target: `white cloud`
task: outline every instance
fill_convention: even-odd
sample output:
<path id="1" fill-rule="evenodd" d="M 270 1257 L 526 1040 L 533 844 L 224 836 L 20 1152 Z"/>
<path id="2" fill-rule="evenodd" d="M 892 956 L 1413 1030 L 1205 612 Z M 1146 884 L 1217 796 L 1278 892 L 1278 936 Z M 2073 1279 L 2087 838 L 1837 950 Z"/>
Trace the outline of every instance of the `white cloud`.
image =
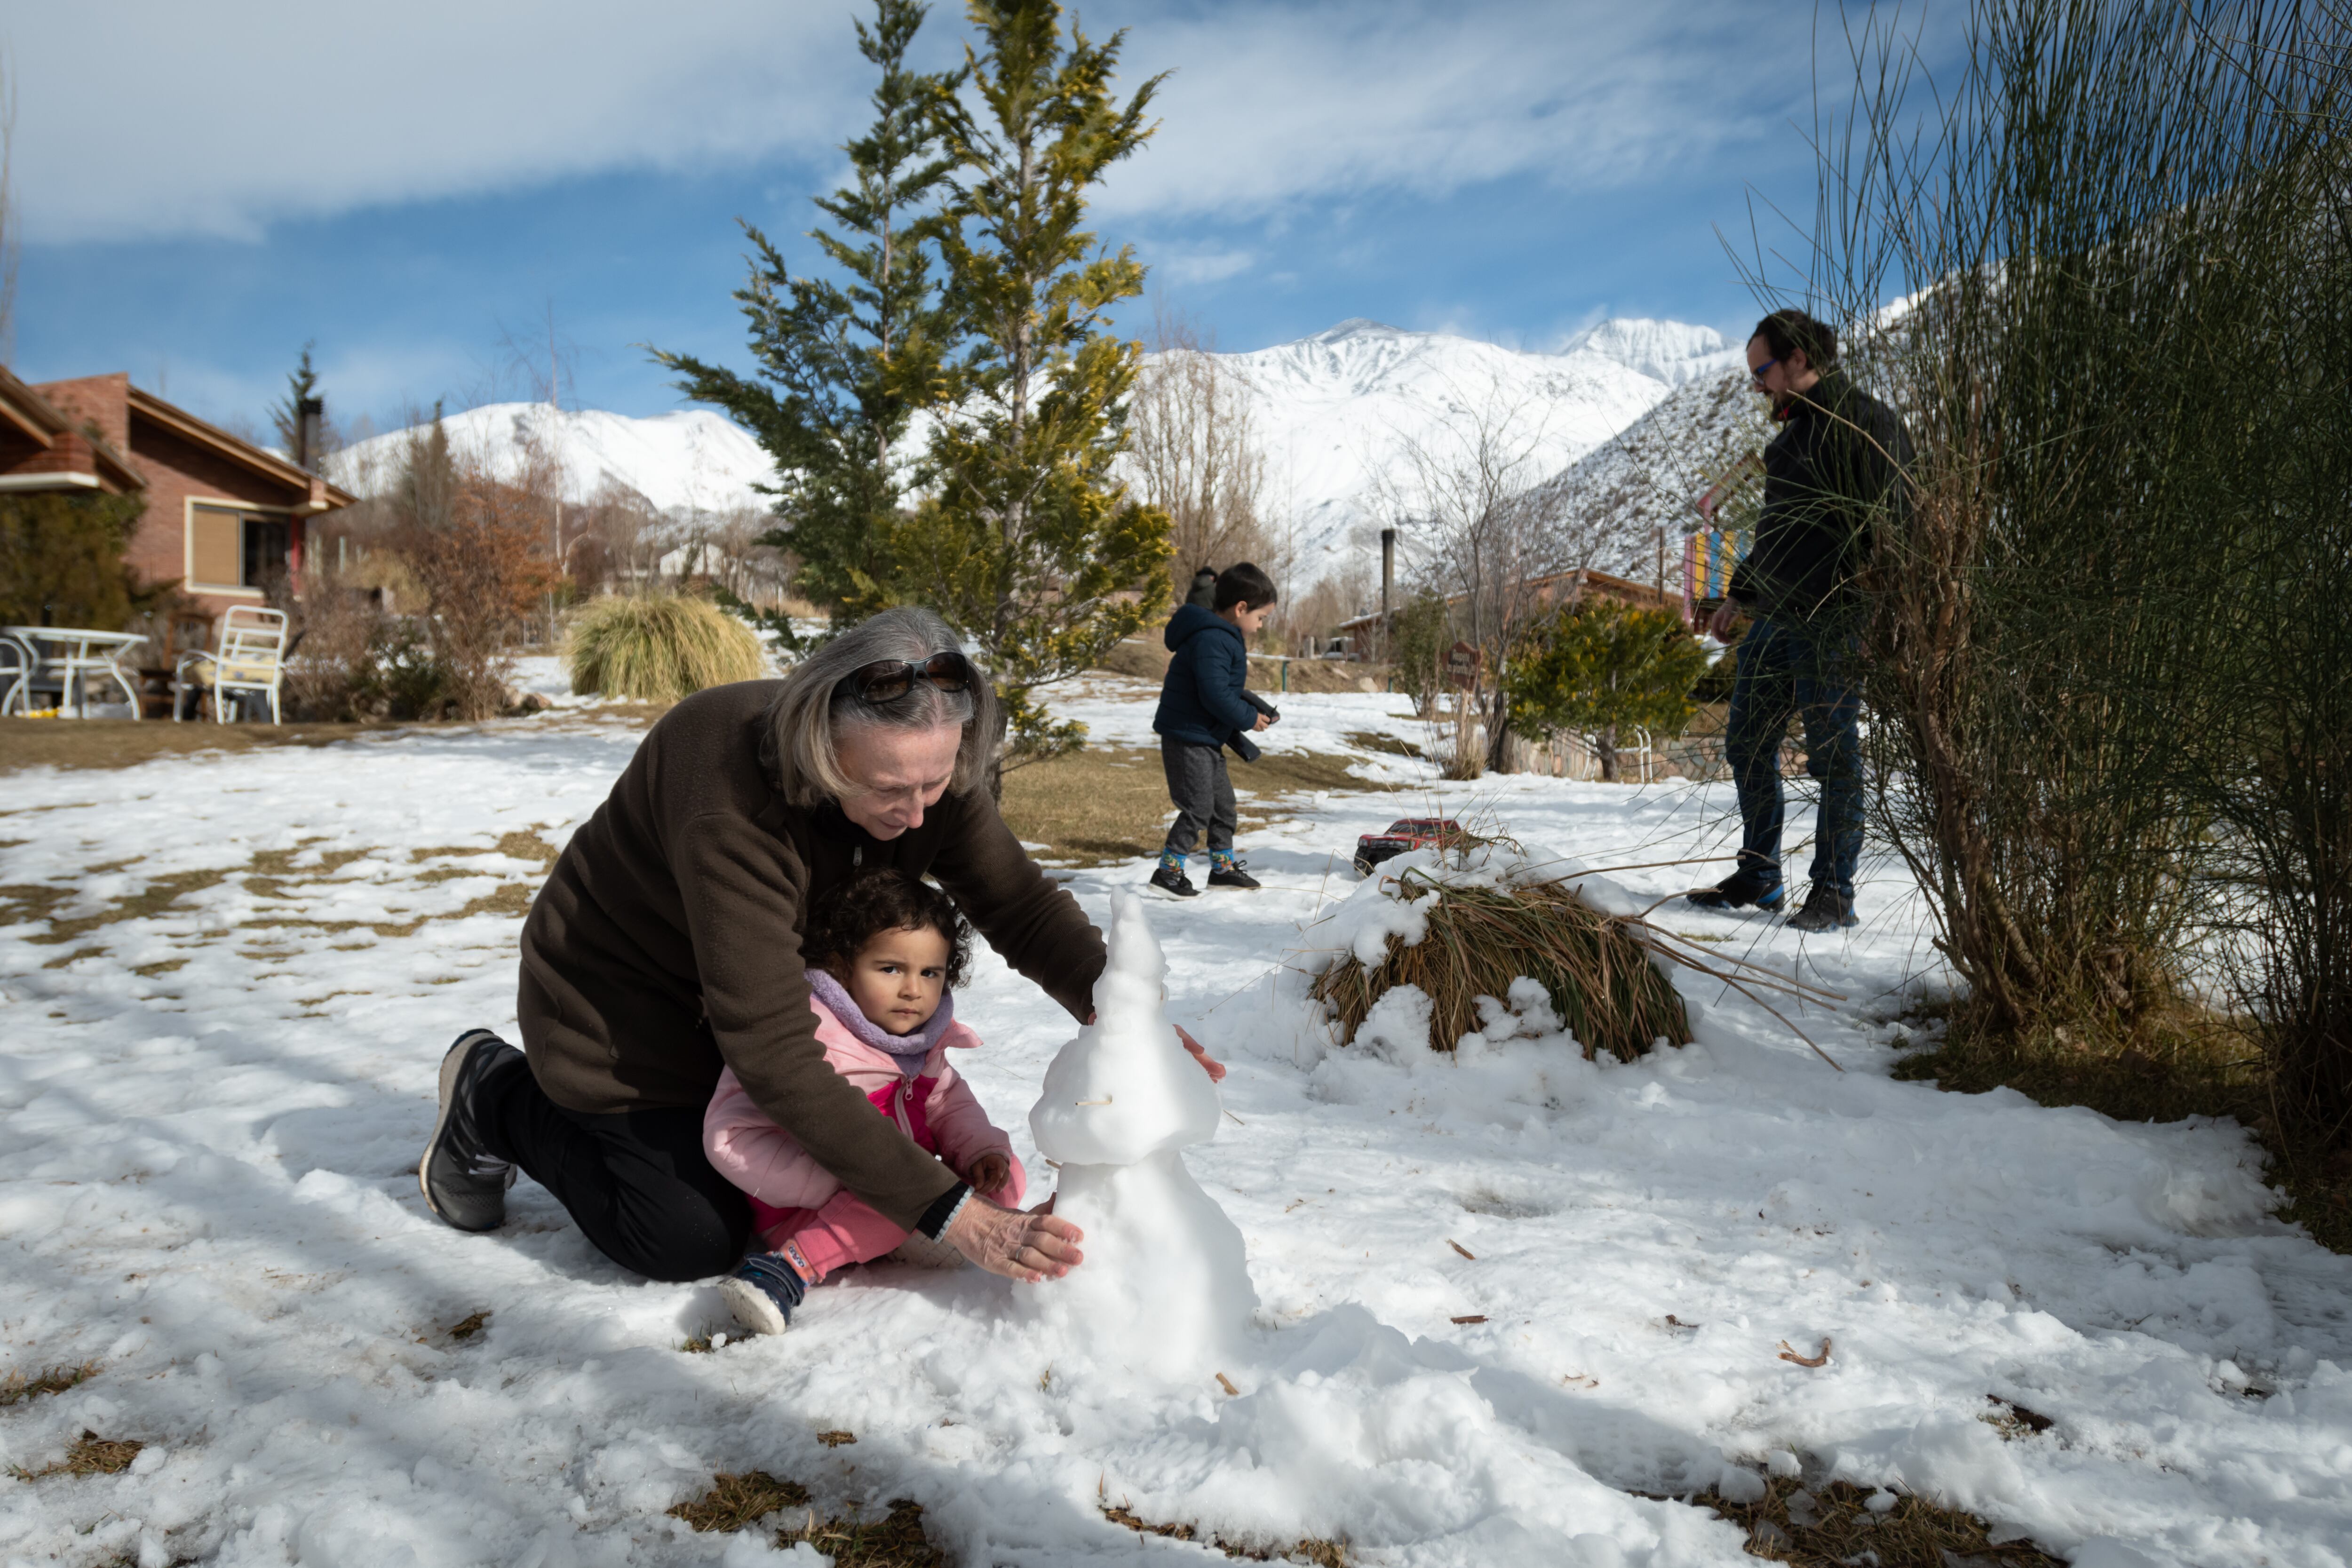
<path id="1" fill-rule="evenodd" d="M 81 0 L 76 5 L 15 7 L 2 37 L 21 91 L 16 161 L 27 238 L 50 241 L 202 235 L 254 238 L 275 220 L 500 190 L 618 169 L 699 169 L 786 157 L 834 164 L 825 150 L 862 127 L 871 69 L 854 51 L 851 0 L 714 0 L 656 8 L 614 0 L 420 0 L 393 9 L 291 0 Z M 1083 8 L 1090 34 L 1128 23 L 1128 84 L 1171 68 L 1155 143 L 1115 174 L 1101 204 L 1108 216 L 1223 215 L 1278 223 L 1287 205 L 1382 188 L 1438 195 L 1469 183 L 1518 177 L 1558 191 L 1637 180 L 1770 132 L 1808 88 L 1809 27 L 1785 14 L 1731 0 L 1687 0 L 1669 9 L 1600 0 L 1450 4 L 1124 4 Z M 940 3 L 921 43 L 939 60 L 961 48 L 960 7 Z"/>
<path id="2" fill-rule="evenodd" d="M 1810 90 L 1810 29 L 1801 20 L 1730 0 L 1684 0 L 1671 7 L 1624 5 L 1621 0 L 1488 0 L 1485 3 L 1381 5 L 1324 3 L 1224 6 L 1170 21 L 1136 4 L 1124 61 L 1135 78 L 1174 68 L 1154 107 L 1162 125 L 1150 147 L 1114 173 L 1102 205 L 1124 215 L 1211 213 L 1278 219 L 1287 203 L 1386 189 L 1433 196 L 1486 180 L 1529 179 L 1531 200 L 1636 181 L 1778 132 Z"/>
<path id="3" fill-rule="evenodd" d="M 197 235 L 252 238 L 273 219 L 331 215 L 366 205 L 487 192 L 619 168 L 673 167 L 816 150 L 843 139 L 869 85 L 851 38 L 849 4 L 710 0 L 657 9 L 611 0 L 418 0 L 394 8 L 285 0 L 194 5 L 180 0 L 79 0 L 76 5 L 14 7 L 1 38 L 20 90 L 15 163 L 27 239 L 50 241 Z"/>

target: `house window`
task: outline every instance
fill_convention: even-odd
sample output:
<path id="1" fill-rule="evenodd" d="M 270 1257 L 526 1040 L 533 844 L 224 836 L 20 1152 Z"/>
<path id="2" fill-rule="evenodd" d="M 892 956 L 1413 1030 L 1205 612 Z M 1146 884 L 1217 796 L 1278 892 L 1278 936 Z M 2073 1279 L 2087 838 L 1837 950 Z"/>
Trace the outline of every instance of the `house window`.
<path id="1" fill-rule="evenodd" d="M 191 507 L 187 574 L 190 587 L 199 590 L 263 589 L 288 574 L 292 527 L 286 519 L 264 516 L 226 507 L 199 505 Z"/>
<path id="2" fill-rule="evenodd" d="M 287 521 L 247 516 L 243 519 L 241 585 L 251 588 L 264 588 L 285 576 L 288 570 L 289 529 Z"/>

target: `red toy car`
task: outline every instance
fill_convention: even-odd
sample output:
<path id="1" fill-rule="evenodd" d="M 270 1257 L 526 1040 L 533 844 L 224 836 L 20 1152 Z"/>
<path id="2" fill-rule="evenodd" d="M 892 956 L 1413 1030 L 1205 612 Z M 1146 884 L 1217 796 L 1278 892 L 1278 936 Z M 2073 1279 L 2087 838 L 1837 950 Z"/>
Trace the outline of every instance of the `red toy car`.
<path id="1" fill-rule="evenodd" d="M 1359 874 L 1369 877 L 1379 863 L 1412 850 L 1443 845 L 1463 836 L 1463 829 L 1455 819 L 1424 818 L 1407 818 L 1395 821 L 1385 833 L 1360 835 L 1353 864 Z"/>

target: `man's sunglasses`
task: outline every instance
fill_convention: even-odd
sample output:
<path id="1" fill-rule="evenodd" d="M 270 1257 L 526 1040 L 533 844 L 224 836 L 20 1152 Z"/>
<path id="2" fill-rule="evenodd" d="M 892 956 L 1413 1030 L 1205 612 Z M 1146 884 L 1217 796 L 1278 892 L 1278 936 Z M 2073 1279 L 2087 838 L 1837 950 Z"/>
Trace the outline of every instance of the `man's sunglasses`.
<path id="1" fill-rule="evenodd" d="M 970 663 L 961 652 L 945 651 L 920 661 L 885 660 L 863 667 L 844 678 L 835 687 L 835 697 L 851 694 L 866 702 L 887 702 L 906 695 L 919 680 L 944 692 L 960 693 L 970 689 L 973 677 Z"/>
<path id="2" fill-rule="evenodd" d="M 1769 359 L 1761 364 L 1752 368 L 1750 373 L 1753 379 L 1759 383 L 1763 381 L 1768 372 L 1781 362 L 1777 358 Z"/>

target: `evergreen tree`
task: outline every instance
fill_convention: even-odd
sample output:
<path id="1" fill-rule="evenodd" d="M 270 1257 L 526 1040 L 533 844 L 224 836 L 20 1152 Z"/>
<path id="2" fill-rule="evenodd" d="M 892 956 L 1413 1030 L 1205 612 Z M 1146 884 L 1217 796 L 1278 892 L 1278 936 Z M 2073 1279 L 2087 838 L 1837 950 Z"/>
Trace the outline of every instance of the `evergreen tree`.
<path id="1" fill-rule="evenodd" d="M 331 448 L 324 412 L 324 401 L 311 361 L 314 342 L 304 345 L 296 370 L 288 375 L 289 397 L 270 407 L 271 417 L 282 447 L 297 466 L 313 471 Z M 316 417 L 316 426 L 310 425 L 307 417 Z"/>
<path id="2" fill-rule="evenodd" d="M 1682 733 L 1695 709 L 1689 693 L 1708 667 L 1708 657 L 1678 616 L 1668 611 L 1633 608 L 1613 600 L 1593 599 L 1563 610 L 1538 626 L 1511 661 L 1502 681 L 1512 724 L 1546 738 L 1570 730 L 1595 734 L 1603 780 L 1618 779 L 1616 743 L 1622 731 L 1638 726 L 1661 738 Z"/>
<path id="3" fill-rule="evenodd" d="M 1110 470 L 1126 440 L 1125 408 L 1141 347 L 1110 335 L 1106 308 L 1140 293 L 1145 270 L 1127 247 L 1110 254 L 1082 226 L 1089 189 L 1152 134 L 1143 117 L 1161 78 L 1148 81 L 1122 106 L 1108 89 L 1125 34 L 1096 45 L 1073 26 L 1066 40 L 1055 0 L 973 0 L 969 11 L 983 47 L 966 55 L 975 104 L 941 99 L 947 149 L 957 160 L 957 195 L 940 241 L 949 302 L 966 335 L 961 353 L 944 365 L 941 414 L 931 441 L 937 492 L 893 532 L 900 595 L 933 607 L 978 644 L 1005 700 L 1012 726 L 1007 765 L 1055 754 L 1083 743 L 1083 726 L 1053 722 L 1033 696 L 1035 685 L 1084 669 L 1166 605 L 1169 518 L 1129 497 Z"/>
<path id="4" fill-rule="evenodd" d="M 734 294 L 751 325 L 750 346 L 760 369 L 749 377 L 684 354 L 654 351 L 656 360 L 683 375 L 677 385 L 693 400 L 715 405 L 751 429 L 782 476 L 773 493 L 779 527 L 758 541 L 797 556 L 796 586 L 839 622 L 890 603 L 887 531 L 908 488 L 922 480 L 922 456 L 906 438 L 914 413 L 937 395 L 940 363 L 951 335 L 928 253 L 944 226 L 938 204 L 953 162 L 941 153 L 937 107 L 954 85 L 951 79 L 908 70 L 905 57 L 927 11 L 917 0 L 877 0 L 874 25 L 856 24 L 860 51 L 881 70 L 871 129 L 845 145 L 854 181 L 815 203 L 837 227 L 809 234 L 846 281 L 792 276 L 780 251 L 757 226 L 741 224 L 756 250 L 748 284 Z M 753 616 L 794 644 L 783 616 Z"/>

